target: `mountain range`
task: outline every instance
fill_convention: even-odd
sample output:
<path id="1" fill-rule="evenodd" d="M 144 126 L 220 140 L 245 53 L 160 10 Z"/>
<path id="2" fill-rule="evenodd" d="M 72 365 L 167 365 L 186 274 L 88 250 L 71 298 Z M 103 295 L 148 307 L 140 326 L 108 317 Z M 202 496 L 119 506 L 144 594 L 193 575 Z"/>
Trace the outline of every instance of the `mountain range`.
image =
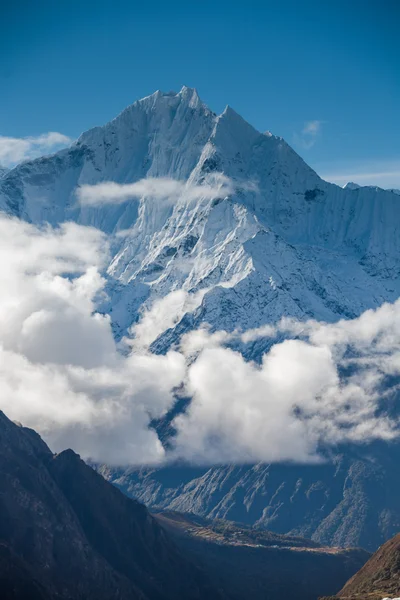
<path id="1" fill-rule="evenodd" d="M 99 228 L 111 239 L 111 256 L 105 270 L 107 298 L 99 300 L 97 310 L 110 315 L 115 338 L 118 343 L 153 305 L 182 290 L 183 300 L 169 308 L 141 343 L 161 355 L 176 344 L 183 335 L 207 323 L 211 331 L 246 330 L 278 322 L 282 316 L 331 322 L 358 317 L 363 312 L 400 297 L 400 207 L 398 193 L 370 187 L 347 186 L 342 188 L 322 180 L 281 137 L 258 132 L 229 107 L 218 116 L 203 103 L 195 90 L 185 87 L 178 93 L 158 92 L 134 103 L 108 124 L 83 133 L 72 146 L 53 155 L 22 163 L 2 176 L 0 183 L 0 209 L 5 213 L 34 224 L 74 222 Z M 314 465 L 272 464 L 206 466 L 177 465 L 153 469 L 100 468 L 102 473 L 125 492 L 153 507 L 195 513 L 204 517 L 231 519 L 279 532 L 306 536 L 321 544 L 360 546 L 372 550 L 400 530 L 400 511 L 394 499 L 400 492 L 398 466 L 399 448 L 396 443 L 378 443 L 338 448 L 326 463 Z M 123 186 L 145 181 L 149 185 L 123 201 L 78 202 L 77 190 L 110 182 Z M 260 361 L 271 340 L 262 338 L 238 345 L 245 358 Z M 184 186 L 185 194 L 176 187 L 158 203 L 154 198 L 155 180 L 164 185 L 173 181 Z"/>

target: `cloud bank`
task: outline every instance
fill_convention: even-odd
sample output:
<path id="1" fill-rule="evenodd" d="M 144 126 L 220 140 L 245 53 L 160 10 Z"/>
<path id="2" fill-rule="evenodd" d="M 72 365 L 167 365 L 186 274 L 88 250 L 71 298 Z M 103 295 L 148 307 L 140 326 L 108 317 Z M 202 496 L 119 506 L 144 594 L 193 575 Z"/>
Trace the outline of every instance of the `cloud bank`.
<path id="1" fill-rule="evenodd" d="M 183 356 L 172 352 L 162 357 L 135 354 L 125 358 L 118 353 L 112 335 L 109 317 L 95 312 L 96 299 L 103 293 L 104 280 L 99 273 L 107 259 L 107 240 L 98 230 L 69 223 L 57 229 L 45 228 L 41 229 L 17 220 L 0 217 L 0 370 L 0 387 L 1 407 L 8 416 L 36 429 L 42 433 L 56 451 L 72 445 L 85 456 L 116 463 L 157 462 L 163 459 L 164 451 L 155 433 L 148 427 L 150 416 L 161 416 L 173 403 L 172 389 L 184 378 L 185 367 Z"/>
<path id="2" fill-rule="evenodd" d="M 400 372 L 400 301 L 366 312 L 358 318 L 330 324 L 313 321 L 301 322 L 291 319 L 246 332 L 212 332 L 204 328 L 186 334 L 175 349 L 162 356 L 149 353 L 149 345 L 167 328 L 175 325 L 186 311 L 195 310 L 204 296 L 179 290 L 154 303 L 132 330 L 131 352 L 126 356 L 119 353 L 112 335 L 110 318 L 95 311 L 104 293 L 104 280 L 101 274 L 109 260 L 107 239 L 99 230 L 70 223 L 57 228 L 41 228 L 1 215 L 0 222 L 0 405 L 9 417 L 38 430 L 56 451 L 71 446 L 85 457 L 113 464 L 157 464 L 178 458 L 200 463 L 213 463 L 293 460 L 307 462 L 320 461 L 320 448 L 349 442 L 362 443 L 377 439 L 390 440 L 399 438 L 399 425 L 394 408 Z M 187 412 L 175 418 L 176 435 L 168 454 L 149 425 L 153 418 L 160 418 L 173 407 L 177 387 L 193 397 Z M 239 347 L 268 336 L 272 345 L 259 364 L 244 360 Z"/>
<path id="3" fill-rule="evenodd" d="M 49 153 L 54 152 L 70 144 L 73 140 L 67 136 L 57 132 L 49 132 L 36 137 L 15 138 L 13 137 L 0 136 L 0 165 L 7 167 L 12 167 L 25 160 L 36 158 Z"/>
<path id="4" fill-rule="evenodd" d="M 198 355 L 188 371 L 188 390 L 193 400 L 186 414 L 177 417 L 175 423 L 178 432 L 175 452 L 197 462 L 239 462 L 296 460 L 306 462 L 319 460 L 321 448 L 350 442 L 361 443 L 379 439 L 389 440 L 397 438 L 400 432 L 398 420 L 390 406 L 396 401 L 398 386 L 394 381 L 400 374 L 400 301 L 366 312 L 357 319 L 330 324 L 313 321 L 300 322 L 286 318 L 274 327 L 268 326 L 241 334 L 190 332 L 181 343 L 185 354 Z M 271 350 L 263 356 L 261 365 L 245 361 L 240 353 L 226 347 L 227 342 L 248 343 L 262 337 L 271 337 Z M 295 338 L 273 343 L 276 334 Z"/>

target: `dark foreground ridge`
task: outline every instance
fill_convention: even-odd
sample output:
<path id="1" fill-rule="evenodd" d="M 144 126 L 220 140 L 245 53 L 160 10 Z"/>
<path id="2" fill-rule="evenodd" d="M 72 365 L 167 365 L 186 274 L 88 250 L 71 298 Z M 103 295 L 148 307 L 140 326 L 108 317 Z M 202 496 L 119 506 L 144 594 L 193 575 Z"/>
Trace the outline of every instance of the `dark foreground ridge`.
<path id="1" fill-rule="evenodd" d="M 316 600 L 319 595 L 335 593 L 368 559 L 366 551 L 325 548 L 314 542 L 295 536 L 284 536 L 223 521 L 211 521 L 171 512 L 152 516 L 144 505 L 126 496 L 85 463 L 70 449 L 55 456 L 34 431 L 15 424 L 0 411 L 0 600 L 246 600 L 278 600 L 294 598 L 298 600 Z"/>
<path id="2" fill-rule="evenodd" d="M 178 599 L 223 598 L 209 587 L 205 574 L 182 556 L 176 546 L 143 505 L 126 497 L 87 465 L 71 449 L 54 456 L 35 431 L 14 424 L 0 411 L 0 596 L 2 600 L 89 600 Z"/>

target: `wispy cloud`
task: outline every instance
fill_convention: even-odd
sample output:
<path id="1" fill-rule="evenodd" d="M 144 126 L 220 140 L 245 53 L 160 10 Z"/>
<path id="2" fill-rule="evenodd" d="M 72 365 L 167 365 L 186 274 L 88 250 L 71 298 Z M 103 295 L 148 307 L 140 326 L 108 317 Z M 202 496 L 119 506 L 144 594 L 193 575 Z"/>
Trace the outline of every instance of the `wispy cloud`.
<path id="1" fill-rule="evenodd" d="M 303 135 L 307 135 L 316 136 L 319 132 L 321 128 L 321 124 L 322 122 L 318 120 L 312 120 L 314 121 L 310 121 L 306 122 L 302 132 Z"/>
<path id="2" fill-rule="evenodd" d="M 36 158 L 40 156 L 59 149 L 68 145 L 72 142 L 71 138 L 58 132 L 50 132 L 34 137 L 17 138 L 13 137 L 0 136 L 0 165 L 7 167 L 12 167 L 25 160 Z"/>
<path id="3" fill-rule="evenodd" d="M 293 138 L 293 143 L 305 149 L 309 149 L 313 147 L 321 133 L 323 121 L 319 120 L 312 120 L 304 123 L 303 128 L 300 133 L 294 133 Z"/>
<path id="4" fill-rule="evenodd" d="M 203 185 L 192 185 L 187 182 L 164 177 L 156 178 L 146 178 L 130 184 L 120 184 L 110 181 L 92 185 L 82 185 L 77 189 L 76 194 L 81 205 L 94 206 L 109 204 L 119 204 L 135 198 L 148 197 L 159 200 L 169 200 L 173 201 L 184 195 L 186 199 L 205 198 L 213 198 L 231 194 L 234 188 L 230 179 L 220 173 L 209 175 Z"/>

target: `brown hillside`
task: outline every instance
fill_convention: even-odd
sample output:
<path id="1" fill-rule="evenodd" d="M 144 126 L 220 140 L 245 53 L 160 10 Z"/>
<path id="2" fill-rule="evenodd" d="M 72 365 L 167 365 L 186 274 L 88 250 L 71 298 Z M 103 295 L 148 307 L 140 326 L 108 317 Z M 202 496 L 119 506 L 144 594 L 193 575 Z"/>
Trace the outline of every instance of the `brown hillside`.
<path id="1" fill-rule="evenodd" d="M 391 598 L 396 598 L 400 597 L 400 533 L 379 548 L 375 553 L 360 570 L 348 581 L 340 592 L 334 597 L 320 599 L 322 600 L 334 600 L 335 598 L 345 600 L 381 600 L 386 597 Z"/>

